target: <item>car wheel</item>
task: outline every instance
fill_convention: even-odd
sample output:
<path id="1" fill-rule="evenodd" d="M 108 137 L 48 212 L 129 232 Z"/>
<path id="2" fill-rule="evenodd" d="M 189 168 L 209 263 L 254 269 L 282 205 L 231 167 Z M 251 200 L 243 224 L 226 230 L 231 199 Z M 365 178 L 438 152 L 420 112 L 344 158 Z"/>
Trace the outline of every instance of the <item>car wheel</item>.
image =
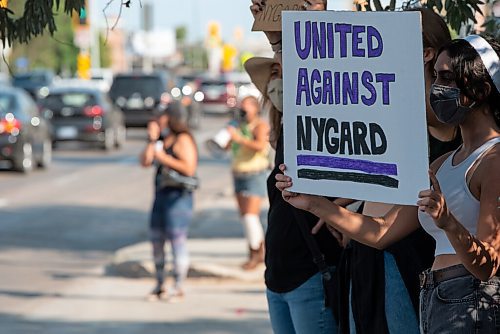
<path id="1" fill-rule="evenodd" d="M 113 147 L 115 143 L 115 139 L 114 132 L 112 129 L 106 129 L 104 133 L 104 139 L 101 144 L 103 149 L 107 151 L 111 150 Z"/>
<path id="2" fill-rule="evenodd" d="M 24 173 L 28 173 L 32 171 L 33 167 L 33 151 L 31 143 L 24 143 L 22 147 L 22 152 L 21 156 L 18 160 L 14 162 L 14 170 Z"/>
<path id="3" fill-rule="evenodd" d="M 115 142 L 115 148 L 122 148 L 124 145 L 126 141 L 126 130 L 125 126 L 122 125 L 117 128 Z"/>
<path id="4" fill-rule="evenodd" d="M 49 166 L 52 160 L 52 151 L 53 143 L 48 139 L 43 142 L 42 151 L 42 155 L 41 159 L 38 163 L 39 167 L 46 168 Z"/>

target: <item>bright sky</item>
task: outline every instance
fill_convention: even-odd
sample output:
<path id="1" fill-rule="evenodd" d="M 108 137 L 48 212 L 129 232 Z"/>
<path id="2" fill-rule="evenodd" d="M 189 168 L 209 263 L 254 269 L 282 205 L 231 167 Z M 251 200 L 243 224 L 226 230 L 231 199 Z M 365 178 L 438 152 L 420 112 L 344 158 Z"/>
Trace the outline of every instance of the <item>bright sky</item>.
<path id="1" fill-rule="evenodd" d="M 249 7 L 252 0 L 142 0 L 142 3 L 149 3 L 153 5 L 154 19 L 154 27 L 157 29 L 165 29 L 174 28 L 180 25 L 186 25 L 188 28 L 188 35 L 190 40 L 194 39 L 198 40 L 206 34 L 207 26 L 210 21 L 218 21 L 221 26 L 222 37 L 226 40 L 230 40 L 236 28 L 240 27 L 244 33 L 245 39 L 252 36 L 260 33 L 250 32 L 253 20 Z M 141 28 L 141 15 L 140 0 L 131 0 L 131 8 L 123 8 L 121 26 L 125 26 L 131 30 L 136 30 Z M 101 27 L 105 27 L 104 18 L 102 11 L 108 0 L 89 0 L 92 7 L 91 11 L 94 16 L 98 18 L 98 22 Z M 329 0 L 329 9 L 350 9 L 353 0 Z M 121 0 L 114 0 L 107 11 L 108 16 L 117 16 Z M 110 21 L 111 26 L 114 21 Z"/>

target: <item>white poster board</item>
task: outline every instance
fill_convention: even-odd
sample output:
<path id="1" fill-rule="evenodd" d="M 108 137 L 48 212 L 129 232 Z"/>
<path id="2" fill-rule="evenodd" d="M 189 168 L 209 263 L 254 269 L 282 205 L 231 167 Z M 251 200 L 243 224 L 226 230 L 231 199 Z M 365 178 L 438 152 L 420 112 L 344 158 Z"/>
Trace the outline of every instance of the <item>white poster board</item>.
<path id="1" fill-rule="evenodd" d="M 284 127 L 286 173 L 293 178 L 292 190 L 296 192 L 390 203 L 416 205 L 419 190 L 429 189 L 427 134 L 426 126 L 423 57 L 420 12 L 296 12 L 288 11 L 283 13 Z"/>

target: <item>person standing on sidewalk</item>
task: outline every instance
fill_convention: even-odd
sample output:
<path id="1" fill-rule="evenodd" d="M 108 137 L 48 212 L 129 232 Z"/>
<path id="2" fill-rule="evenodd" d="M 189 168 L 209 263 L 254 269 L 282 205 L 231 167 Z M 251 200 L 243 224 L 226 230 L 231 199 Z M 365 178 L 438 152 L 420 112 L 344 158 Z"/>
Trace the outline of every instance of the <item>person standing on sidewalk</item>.
<path id="1" fill-rule="evenodd" d="M 260 219 L 261 203 L 266 194 L 265 183 L 269 166 L 268 154 L 269 146 L 268 142 L 269 134 L 269 126 L 260 116 L 260 106 L 256 97 L 248 96 L 241 101 L 237 126 L 229 126 L 228 130 L 231 136 L 230 146 L 232 154 L 232 170 L 235 192 L 242 224 L 244 228 L 249 247 L 249 259 L 241 266 L 245 270 L 252 270 L 264 261 L 264 231 Z"/>
<path id="2" fill-rule="evenodd" d="M 192 180 L 196 172 L 198 160 L 198 154 L 195 141 L 189 130 L 188 121 L 188 113 L 185 107 L 177 102 L 173 102 L 166 108 L 166 115 L 168 119 L 168 133 L 164 138 L 160 138 L 161 130 L 160 124 L 154 121 L 148 124 L 148 142 L 140 157 L 142 166 L 148 167 L 154 164 L 158 167 L 155 177 L 155 196 L 150 219 L 150 229 L 156 275 L 156 285 L 150 294 L 150 299 L 158 299 L 166 295 L 172 301 L 184 297 L 183 284 L 186 278 L 189 267 L 189 256 L 187 248 L 187 240 L 188 228 L 193 216 L 193 188 L 184 181 Z M 164 271 L 166 256 L 164 248 L 166 240 L 171 243 L 174 268 L 174 285 L 167 295 L 164 287 Z"/>
<path id="3" fill-rule="evenodd" d="M 309 213 L 295 208 L 282 199 L 281 192 L 275 188 L 275 175 L 282 172 L 277 167 L 284 162 L 284 145 L 282 119 L 283 115 L 283 86 L 281 60 L 281 32 L 265 32 L 276 58 L 255 57 L 248 60 L 244 66 L 252 81 L 264 97 L 264 106 L 269 108 L 271 128 L 270 138 L 271 146 L 276 149 L 275 166 L 267 180 L 267 187 L 269 200 L 268 225 L 265 238 L 266 242 L 265 273 L 266 292 L 272 329 L 275 334 L 286 334 L 337 333 L 337 327 L 331 309 L 325 305 L 325 292 L 322 280 L 322 275 L 317 265 L 313 260 L 313 255 L 298 224 L 308 225 L 310 231 L 317 222 L 317 218 Z M 341 248 L 324 225 L 313 237 L 319 249 L 325 258 L 326 265 L 333 271 L 339 259 Z M 304 10 L 326 10 L 326 0 L 304 0 Z M 252 0 L 251 11 L 254 17 L 261 12 L 266 1 L 260 0 Z"/>
<path id="4" fill-rule="evenodd" d="M 281 64 L 276 60 L 271 58 L 255 57 L 245 62 L 245 68 L 254 83 L 264 96 L 264 106 L 270 107 L 271 131 L 271 145 L 276 148 L 275 166 L 267 180 L 267 190 L 270 203 L 268 215 L 268 227 L 266 232 L 265 281 L 267 289 L 266 293 L 273 332 L 279 334 L 336 333 L 337 329 L 331 310 L 325 306 L 325 296 L 321 275 L 299 227 L 298 219 L 302 219 L 302 223 L 313 227 L 317 221 L 316 217 L 293 207 L 284 201 L 280 193 L 274 186 L 275 175 L 280 172 L 278 167 L 284 160 L 283 134 L 281 121 L 283 109 L 282 91 L 283 93 Z M 333 269 L 337 264 L 341 249 L 335 239 L 324 226 L 313 236 L 325 258 L 326 264 Z"/>

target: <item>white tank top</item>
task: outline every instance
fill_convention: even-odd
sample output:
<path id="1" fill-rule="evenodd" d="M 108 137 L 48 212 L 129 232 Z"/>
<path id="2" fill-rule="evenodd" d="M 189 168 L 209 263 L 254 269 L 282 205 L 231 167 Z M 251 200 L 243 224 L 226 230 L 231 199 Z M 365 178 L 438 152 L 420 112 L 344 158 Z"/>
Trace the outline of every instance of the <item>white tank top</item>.
<path id="1" fill-rule="evenodd" d="M 476 235 L 480 207 L 480 203 L 473 195 L 470 190 L 466 180 L 468 171 L 481 156 L 485 152 L 500 141 L 500 137 L 496 137 L 488 141 L 478 148 L 468 157 L 460 163 L 454 166 L 452 163 L 454 157 L 458 149 L 453 152 L 443 163 L 437 171 L 436 176 L 438 180 L 448 208 L 453 215 L 472 235 Z M 435 256 L 446 254 L 456 254 L 444 231 L 436 226 L 433 220 L 427 213 L 419 211 L 417 215 L 422 226 L 436 241 L 436 245 Z"/>

